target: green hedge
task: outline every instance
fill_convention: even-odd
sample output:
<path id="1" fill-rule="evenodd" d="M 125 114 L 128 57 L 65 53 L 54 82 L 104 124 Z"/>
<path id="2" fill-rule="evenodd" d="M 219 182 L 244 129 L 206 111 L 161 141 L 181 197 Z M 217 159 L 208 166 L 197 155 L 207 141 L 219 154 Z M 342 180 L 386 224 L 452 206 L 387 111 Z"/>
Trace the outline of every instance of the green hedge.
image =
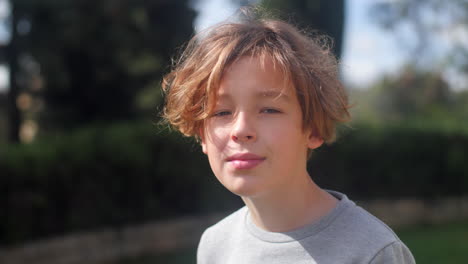
<path id="1" fill-rule="evenodd" d="M 330 146 L 325 146 L 314 153 L 308 167 L 311 175 L 319 184 L 327 188 L 337 189 L 351 195 L 355 199 L 411 197 L 431 199 L 443 196 L 456 196 L 468 194 L 468 132 L 460 130 L 442 130 L 431 127 L 403 126 L 396 126 L 374 127 L 363 125 L 357 125 L 336 143 Z"/>
<path id="2" fill-rule="evenodd" d="M 8 244 L 73 231 L 86 230 L 110 225 L 117 228 L 128 223 L 139 223 L 153 219 L 167 218 L 184 214 L 193 214 L 224 209 L 226 205 L 233 207 L 240 204 L 240 200 L 224 190 L 212 175 L 208 162 L 196 143 L 174 133 L 170 133 L 153 125 L 128 124 L 88 128 L 55 138 L 44 139 L 29 145 L 20 145 L 0 146 L 0 244 Z"/>
<path id="3" fill-rule="evenodd" d="M 233 209 L 241 205 L 241 201 L 222 187 L 211 173 L 207 160 L 196 143 L 159 127 L 139 124 L 122 124 L 87 128 L 54 138 L 42 139 L 30 145 L 5 145 L 0 147 L 0 244 L 12 244 L 26 240 L 75 231 L 92 229 L 110 225 L 118 228 L 123 225 L 183 215 Z M 323 187 L 344 192 L 354 199 L 408 197 L 432 198 L 468 194 L 468 133 L 404 127 L 386 127 L 374 128 L 361 125 L 347 131 L 338 142 L 330 146 L 324 146 L 314 153 L 309 165 L 310 174 Z"/>

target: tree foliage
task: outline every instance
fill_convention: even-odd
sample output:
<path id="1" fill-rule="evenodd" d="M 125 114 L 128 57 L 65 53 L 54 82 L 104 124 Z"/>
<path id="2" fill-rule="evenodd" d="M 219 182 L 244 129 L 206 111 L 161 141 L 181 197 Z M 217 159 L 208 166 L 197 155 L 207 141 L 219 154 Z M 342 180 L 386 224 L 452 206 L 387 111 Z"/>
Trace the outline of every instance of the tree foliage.
<path id="1" fill-rule="evenodd" d="M 384 29 L 392 33 L 392 37 L 397 40 L 402 52 L 407 55 L 406 65 L 402 67 L 398 73 L 391 76 L 386 76 L 379 81 L 367 92 L 354 92 L 358 107 L 355 111 L 359 118 L 380 122 L 401 121 L 432 123 L 442 126 L 460 126 L 463 120 L 467 120 L 468 102 L 464 89 L 468 88 L 466 81 L 468 77 L 468 46 L 466 40 L 468 33 L 468 3 L 464 0 L 445 1 L 429 0 L 403 0 L 401 1 L 381 1 L 374 3 L 369 12 L 374 20 Z"/>
<path id="2" fill-rule="evenodd" d="M 120 0 L 106 0 L 102 1 L 82 0 L 42 1 L 14 0 L 19 21 L 17 25 L 21 34 L 17 45 L 21 53 L 40 64 L 40 73 L 44 80 L 44 86 L 40 93 L 45 102 L 44 121 L 69 127 L 97 120 L 115 120 L 133 118 L 136 112 L 135 101 L 138 93 L 148 88 L 157 89 L 160 77 L 165 70 L 175 49 L 189 38 L 193 31 L 192 25 L 195 13 L 189 6 L 189 0 L 164 1 Z"/>
<path id="3" fill-rule="evenodd" d="M 344 19 L 345 15 L 344 10 L 344 0 L 331 1 L 323 0 L 296 0 L 292 1 L 272 0 L 263 0 L 259 3 L 266 8 L 275 11 L 279 11 L 283 14 L 289 16 L 291 21 L 300 25 L 300 26 L 316 30 L 320 33 L 331 36 L 334 44 L 333 49 L 336 56 L 340 57 L 342 48 L 344 25 Z"/>
<path id="4" fill-rule="evenodd" d="M 376 3 L 372 8 L 371 13 L 374 19 L 385 29 L 393 32 L 398 39 L 403 48 L 412 62 L 423 68 L 434 67 L 436 61 L 440 59 L 443 67 L 452 67 L 459 72 L 466 75 L 468 72 L 468 46 L 466 40 L 468 33 L 468 2 L 464 0 L 441 1 L 437 0 L 404 0 L 402 1 L 384 1 Z"/>
<path id="5" fill-rule="evenodd" d="M 439 109 L 449 108 L 453 99 L 447 83 L 443 80 L 440 74 L 425 72 L 418 72 L 409 66 L 402 74 L 394 79 L 386 78 L 375 88 L 380 90 L 379 98 L 377 100 L 378 106 L 375 106 L 383 113 L 385 113 L 394 118 L 398 119 L 402 119 L 409 116 L 430 114 Z"/>
<path id="6" fill-rule="evenodd" d="M 357 106 L 353 109 L 355 119 L 361 122 L 370 122 L 383 124 L 390 122 L 413 122 L 438 124 L 439 127 L 448 126 L 452 127 L 461 125 L 460 121 L 468 119 L 468 90 L 456 91 L 451 88 L 440 72 L 432 71 L 425 71 L 413 65 L 407 65 L 398 74 L 391 76 L 385 76 L 368 90 L 363 91 L 353 90 L 351 93 L 352 100 Z"/>

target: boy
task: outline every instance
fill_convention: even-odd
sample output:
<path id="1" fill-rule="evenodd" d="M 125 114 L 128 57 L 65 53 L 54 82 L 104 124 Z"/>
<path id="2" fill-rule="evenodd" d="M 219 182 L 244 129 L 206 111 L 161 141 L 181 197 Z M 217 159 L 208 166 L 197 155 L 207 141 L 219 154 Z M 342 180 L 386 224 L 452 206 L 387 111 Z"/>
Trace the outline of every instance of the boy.
<path id="1" fill-rule="evenodd" d="M 184 135 L 197 137 L 216 177 L 230 191 L 240 196 L 246 205 L 204 232 L 198 248 L 197 259 L 198 264 L 221 263 L 245 264 L 252 263 L 415 263 L 408 249 L 387 226 L 348 199 L 344 194 L 332 191 L 325 191 L 315 184 L 305 168 L 310 151 L 334 140 L 336 123 L 349 120 L 347 96 L 338 78 L 336 60 L 320 40 L 309 38 L 290 25 L 281 21 L 248 19 L 244 21 L 216 26 L 210 32 L 193 37 L 173 71 L 165 77 L 163 84 L 166 95 L 165 118 Z"/>

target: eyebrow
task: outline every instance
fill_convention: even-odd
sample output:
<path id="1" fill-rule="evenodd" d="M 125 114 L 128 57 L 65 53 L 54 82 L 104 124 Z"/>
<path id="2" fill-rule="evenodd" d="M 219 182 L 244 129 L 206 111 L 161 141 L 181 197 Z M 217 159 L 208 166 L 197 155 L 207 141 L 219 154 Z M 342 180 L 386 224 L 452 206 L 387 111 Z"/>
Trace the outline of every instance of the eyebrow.
<path id="1" fill-rule="evenodd" d="M 255 98 L 260 99 L 270 99 L 288 101 L 290 100 L 290 97 L 286 94 L 280 91 L 274 90 L 267 90 L 263 91 L 260 91 L 255 94 Z M 223 94 L 218 95 L 217 100 L 230 100 L 232 99 L 230 95 L 231 94 L 227 94 L 223 93 Z"/>
<path id="2" fill-rule="evenodd" d="M 269 90 L 265 91 L 257 92 L 256 97 L 261 98 L 269 98 L 278 99 L 286 101 L 290 101 L 290 97 L 286 94 L 280 91 L 274 90 Z"/>

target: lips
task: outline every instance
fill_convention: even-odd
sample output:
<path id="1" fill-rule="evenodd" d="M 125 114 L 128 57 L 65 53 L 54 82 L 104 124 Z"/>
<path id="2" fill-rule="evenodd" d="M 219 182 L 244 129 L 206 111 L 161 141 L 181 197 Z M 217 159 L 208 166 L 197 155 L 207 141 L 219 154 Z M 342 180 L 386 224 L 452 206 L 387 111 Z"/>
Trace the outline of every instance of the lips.
<path id="1" fill-rule="evenodd" d="M 264 157 L 249 153 L 243 153 L 241 154 L 236 154 L 231 156 L 226 159 L 226 161 L 230 164 L 236 169 L 242 170 L 245 169 L 251 169 L 255 167 L 264 161 L 265 159 Z"/>

